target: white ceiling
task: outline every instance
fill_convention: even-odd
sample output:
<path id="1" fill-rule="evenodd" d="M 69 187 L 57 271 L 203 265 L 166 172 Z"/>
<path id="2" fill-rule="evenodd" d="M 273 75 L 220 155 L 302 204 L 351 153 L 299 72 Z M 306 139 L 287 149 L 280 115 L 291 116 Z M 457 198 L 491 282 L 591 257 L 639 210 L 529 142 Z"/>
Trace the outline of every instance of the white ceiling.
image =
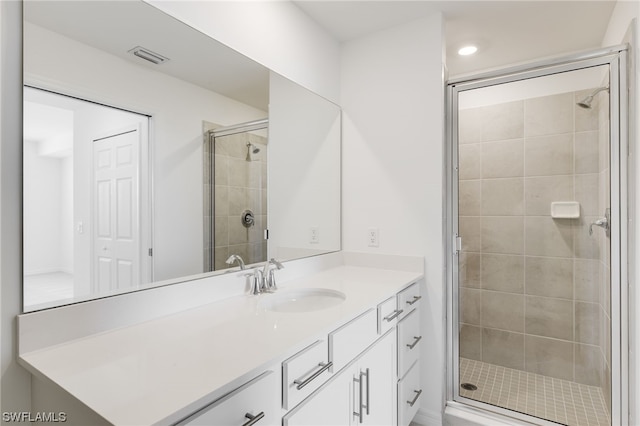
<path id="1" fill-rule="evenodd" d="M 499 1 L 361 0 L 293 0 L 295 4 L 334 37 L 343 42 L 438 12 L 444 15 L 447 46 L 447 65 L 450 76 L 531 60 L 563 53 L 599 47 L 615 4 L 615 0 L 579 0 L 565 1 L 527 0 Z M 268 100 L 268 70 L 143 2 L 113 1 L 25 1 L 25 18 L 34 23 L 146 67 L 192 82 L 266 111 Z M 126 52 L 138 44 L 172 59 L 167 63 L 156 67 Z M 471 57 L 460 57 L 455 53 L 460 45 L 469 42 L 477 43 L 481 50 Z M 192 52 L 208 52 L 199 55 Z"/>
<path id="2" fill-rule="evenodd" d="M 565 53 L 600 47 L 607 25 L 615 4 L 615 0 L 557 1 L 540 0 L 532 1 L 435 1 L 424 0 L 404 1 L 367 1 L 295 0 L 295 4 L 337 39 L 343 42 L 441 11 L 445 20 L 446 58 L 449 75 L 457 75 L 541 58 Z M 471 57 L 460 57 L 457 53 L 458 48 L 465 43 L 476 43 L 480 50 Z"/>
<path id="3" fill-rule="evenodd" d="M 257 63 L 173 18 L 156 8 L 141 1 L 25 1 L 24 6 L 25 20 L 114 55 L 143 67 L 188 81 L 244 103 L 266 111 L 268 107 L 268 90 L 269 70 Z M 171 60 L 160 65 L 154 65 L 129 53 L 135 46 L 142 46 Z"/>

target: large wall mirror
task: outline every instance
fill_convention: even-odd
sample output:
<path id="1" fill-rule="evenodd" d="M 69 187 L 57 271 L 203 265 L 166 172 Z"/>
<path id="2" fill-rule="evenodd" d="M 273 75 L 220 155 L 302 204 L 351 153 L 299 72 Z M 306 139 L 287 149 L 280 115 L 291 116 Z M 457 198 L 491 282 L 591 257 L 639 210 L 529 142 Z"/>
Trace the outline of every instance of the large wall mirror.
<path id="1" fill-rule="evenodd" d="M 142 1 L 29 1 L 24 4 L 24 311 L 28 312 L 225 272 L 239 267 L 239 261 L 227 262 L 235 254 L 249 265 L 274 257 L 284 261 L 340 250 L 340 158 L 341 114 L 338 106 L 254 62 Z"/>

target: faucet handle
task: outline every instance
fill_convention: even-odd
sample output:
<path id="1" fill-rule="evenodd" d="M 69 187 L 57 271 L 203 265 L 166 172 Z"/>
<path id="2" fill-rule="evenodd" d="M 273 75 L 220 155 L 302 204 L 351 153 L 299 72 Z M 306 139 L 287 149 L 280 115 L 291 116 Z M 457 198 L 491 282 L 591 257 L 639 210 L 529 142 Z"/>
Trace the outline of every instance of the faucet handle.
<path id="1" fill-rule="evenodd" d="M 270 268 L 268 274 L 268 275 L 265 280 L 268 291 L 273 291 L 277 290 L 276 280 L 275 275 L 274 268 Z"/>

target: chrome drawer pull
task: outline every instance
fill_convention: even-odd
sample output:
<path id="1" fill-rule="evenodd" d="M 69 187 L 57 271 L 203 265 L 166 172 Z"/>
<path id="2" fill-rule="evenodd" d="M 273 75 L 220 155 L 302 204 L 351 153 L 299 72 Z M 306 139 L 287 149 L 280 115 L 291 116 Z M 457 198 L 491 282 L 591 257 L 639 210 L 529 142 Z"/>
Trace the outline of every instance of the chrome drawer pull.
<path id="1" fill-rule="evenodd" d="M 359 412 L 353 411 L 353 415 L 358 417 L 359 419 L 359 423 L 363 423 L 364 414 L 363 407 L 363 388 L 362 384 L 363 384 L 362 378 L 364 374 L 363 372 L 360 372 L 358 378 L 353 378 L 353 382 L 358 383 L 359 389 Z"/>
<path id="2" fill-rule="evenodd" d="M 322 363 L 317 364 L 321 367 L 321 368 L 315 372 L 305 380 L 298 379 L 294 380 L 294 382 L 293 383 L 297 385 L 296 389 L 300 390 L 325 371 L 332 367 L 333 364 L 334 363 L 330 362 L 326 364 Z"/>
<path id="3" fill-rule="evenodd" d="M 421 296 L 414 296 L 412 301 L 406 301 L 407 304 L 412 305 L 418 301 L 423 297 Z"/>
<path id="4" fill-rule="evenodd" d="M 249 419 L 250 420 L 242 425 L 243 426 L 249 426 L 253 425 L 263 418 L 266 414 L 264 412 L 260 412 L 260 413 L 254 416 L 249 413 L 245 413 L 245 418 Z"/>
<path id="5" fill-rule="evenodd" d="M 422 336 L 414 336 L 415 341 L 411 344 L 407 344 L 406 346 L 410 348 L 408 349 L 413 349 L 422 338 Z"/>
<path id="6" fill-rule="evenodd" d="M 370 372 L 369 368 L 366 368 L 366 373 L 363 374 L 366 376 L 367 381 L 366 388 L 367 401 L 366 408 L 366 414 L 369 415 L 370 413 Z M 362 377 L 362 373 L 361 373 L 361 379 Z"/>
<path id="7" fill-rule="evenodd" d="M 422 390 L 414 390 L 414 391 L 416 394 L 413 400 L 411 401 L 406 401 L 409 405 L 411 407 L 415 404 L 422 392 Z"/>
<path id="8" fill-rule="evenodd" d="M 401 314 L 404 312 L 401 308 L 400 310 L 396 310 L 390 315 L 386 317 L 383 319 L 389 322 L 396 318 Z"/>

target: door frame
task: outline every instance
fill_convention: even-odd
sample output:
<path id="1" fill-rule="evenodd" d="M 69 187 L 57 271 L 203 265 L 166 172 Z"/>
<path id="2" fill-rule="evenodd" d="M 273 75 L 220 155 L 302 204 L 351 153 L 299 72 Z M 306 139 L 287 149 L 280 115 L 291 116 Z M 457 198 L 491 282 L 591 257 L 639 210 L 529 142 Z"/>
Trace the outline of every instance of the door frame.
<path id="1" fill-rule="evenodd" d="M 628 257 L 629 245 L 634 245 L 633 237 L 628 235 L 628 201 L 631 194 L 629 175 L 633 176 L 632 164 L 627 161 L 629 150 L 629 106 L 627 66 L 627 45 L 618 46 L 543 60 L 447 81 L 445 96 L 445 124 L 444 153 L 445 175 L 444 180 L 446 200 L 444 207 L 445 223 L 443 242 L 445 262 L 446 306 L 447 311 L 446 330 L 446 396 L 445 413 L 465 413 L 491 419 L 499 424 L 506 421 L 527 424 L 552 425 L 556 423 L 460 396 L 458 383 L 459 379 L 459 336 L 458 243 L 457 239 L 458 233 L 458 94 L 463 91 L 500 84 L 524 80 L 601 65 L 610 65 L 610 180 L 612 221 L 611 232 L 611 407 L 611 425 L 629 424 L 629 290 Z"/>

